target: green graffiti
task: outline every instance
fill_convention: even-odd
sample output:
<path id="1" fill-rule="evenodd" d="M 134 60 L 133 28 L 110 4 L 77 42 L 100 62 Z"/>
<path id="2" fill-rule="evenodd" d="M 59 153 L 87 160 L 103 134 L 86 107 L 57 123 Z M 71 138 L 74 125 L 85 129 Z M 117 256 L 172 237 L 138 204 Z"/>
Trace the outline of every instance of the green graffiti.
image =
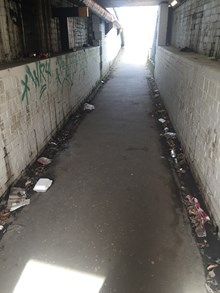
<path id="1" fill-rule="evenodd" d="M 75 54 L 66 54 L 61 56 L 57 56 L 56 59 L 55 68 L 53 74 L 51 72 L 51 59 L 42 60 L 34 63 L 34 66 L 26 65 L 25 69 L 25 73 L 23 79 L 21 80 L 22 90 L 21 100 L 28 103 L 31 95 L 31 91 L 33 87 L 37 90 L 38 96 L 40 100 L 48 89 L 51 82 L 57 82 L 57 87 L 63 92 L 64 88 L 70 91 L 74 84 L 74 81 L 77 75 L 80 82 L 84 80 L 86 72 L 87 64 L 87 60 L 82 56 L 75 56 Z"/>
<path id="2" fill-rule="evenodd" d="M 30 91 L 31 83 L 32 83 L 39 93 L 40 100 L 44 93 L 48 88 L 50 82 L 51 74 L 51 59 L 48 59 L 44 61 L 39 61 L 35 62 L 35 66 L 33 70 L 30 66 L 26 64 L 25 71 L 25 75 L 23 79 L 22 78 L 21 83 L 23 90 L 21 98 L 22 101 L 26 100 L 27 104 L 29 99 Z"/>
<path id="3" fill-rule="evenodd" d="M 58 56 L 56 59 L 56 79 L 58 87 L 61 87 L 61 91 L 63 91 L 65 84 L 70 90 L 73 85 L 74 77 L 76 73 L 77 67 L 77 59 L 72 55 L 66 55 L 62 56 Z"/>
<path id="4" fill-rule="evenodd" d="M 25 74 L 24 80 L 21 80 L 21 83 L 23 87 L 23 91 L 21 99 L 23 102 L 25 99 L 28 104 L 28 99 L 30 88 L 28 85 L 28 76 L 29 75 Z"/>

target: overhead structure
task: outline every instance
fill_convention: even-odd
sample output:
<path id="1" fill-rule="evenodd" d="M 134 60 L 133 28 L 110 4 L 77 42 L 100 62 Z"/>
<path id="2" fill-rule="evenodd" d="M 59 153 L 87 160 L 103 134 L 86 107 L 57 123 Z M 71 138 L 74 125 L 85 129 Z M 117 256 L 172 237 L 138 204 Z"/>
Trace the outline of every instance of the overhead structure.
<path id="1" fill-rule="evenodd" d="M 151 6 L 158 5 L 162 2 L 167 2 L 169 1 L 155 0 L 96 0 L 96 2 L 102 6 L 107 8 L 114 7 L 121 7 L 138 6 Z"/>
<path id="2" fill-rule="evenodd" d="M 109 22 L 114 22 L 115 18 L 115 17 L 106 10 L 104 9 L 94 1 L 92 0 L 81 0 L 81 2 L 85 5 L 93 12 L 105 20 Z"/>

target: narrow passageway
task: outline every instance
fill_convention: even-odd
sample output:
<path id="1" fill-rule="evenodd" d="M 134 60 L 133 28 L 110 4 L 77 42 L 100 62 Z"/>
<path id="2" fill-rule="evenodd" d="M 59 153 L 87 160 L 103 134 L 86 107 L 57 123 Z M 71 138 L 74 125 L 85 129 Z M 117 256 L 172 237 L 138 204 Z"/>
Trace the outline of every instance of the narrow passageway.
<path id="1" fill-rule="evenodd" d="M 204 293 L 204 273 L 201 259 L 183 211 L 167 163 L 161 158 L 162 152 L 157 126 L 150 114 L 152 110 L 148 86 L 146 78 L 149 74 L 144 63 L 131 57 L 124 52 L 115 66 L 109 80 L 103 86 L 93 101 L 96 109 L 83 120 L 74 136 L 69 143 L 69 147 L 57 157 L 49 169 L 49 175 L 54 178 L 54 184 L 46 193 L 34 196 L 31 205 L 22 210 L 14 224 L 22 228 L 19 232 L 15 229 L 5 235 L 0 244 L 0 293 L 11 293 L 18 281 L 17 292 L 80 292 L 108 293 L 112 292 L 125 293 L 151 292 L 160 293 Z M 75 271 L 76 279 L 72 278 Z M 87 289 L 81 289 L 88 285 Z"/>

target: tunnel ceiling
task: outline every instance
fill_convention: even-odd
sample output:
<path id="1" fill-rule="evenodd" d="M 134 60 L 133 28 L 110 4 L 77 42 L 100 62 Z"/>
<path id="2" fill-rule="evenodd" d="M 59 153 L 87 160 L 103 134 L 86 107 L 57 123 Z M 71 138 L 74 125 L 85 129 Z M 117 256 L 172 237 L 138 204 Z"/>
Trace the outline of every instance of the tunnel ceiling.
<path id="1" fill-rule="evenodd" d="M 159 0 L 95 0 L 96 2 L 102 6 L 107 8 L 112 7 L 119 7 L 140 6 L 149 6 L 158 5 L 163 1 Z"/>
<path id="2" fill-rule="evenodd" d="M 158 5 L 162 2 L 164 1 L 160 0 L 93 0 L 97 3 L 103 7 L 108 8 L 113 7 L 117 7 L 142 6 L 149 6 Z M 71 6 L 75 4 L 76 6 L 80 6 L 82 5 L 82 1 L 80 0 L 52 0 L 52 4 L 55 6 L 60 6 L 64 7 L 67 6 Z"/>

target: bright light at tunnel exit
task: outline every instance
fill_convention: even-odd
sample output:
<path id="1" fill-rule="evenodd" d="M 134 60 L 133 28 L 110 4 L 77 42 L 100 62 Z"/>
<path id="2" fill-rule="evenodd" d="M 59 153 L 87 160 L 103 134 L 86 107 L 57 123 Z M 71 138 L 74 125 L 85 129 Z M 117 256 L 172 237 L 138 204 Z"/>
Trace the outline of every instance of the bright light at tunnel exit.
<path id="1" fill-rule="evenodd" d="M 116 10 L 119 16 L 119 20 L 123 27 L 124 36 L 125 40 L 125 46 L 127 54 L 127 61 L 138 64 L 146 62 L 149 52 L 152 46 L 155 31 L 157 16 L 158 6 L 145 6 L 143 7 L 125 7 L 117 8 Z"/>
<path id="2" fill-rule="evenodd" d="M 105 279 L 104 277 L 90 274 L 52 265 L 44 263 L 34 260 L 30 260 L 26 265 L 18 282 L 13 292 L 14 293 L 47 293 L 51 292 L 55 293 L 59 293 L 63 292 L 68 293 L 98 293 L 103 285 Z"/>

